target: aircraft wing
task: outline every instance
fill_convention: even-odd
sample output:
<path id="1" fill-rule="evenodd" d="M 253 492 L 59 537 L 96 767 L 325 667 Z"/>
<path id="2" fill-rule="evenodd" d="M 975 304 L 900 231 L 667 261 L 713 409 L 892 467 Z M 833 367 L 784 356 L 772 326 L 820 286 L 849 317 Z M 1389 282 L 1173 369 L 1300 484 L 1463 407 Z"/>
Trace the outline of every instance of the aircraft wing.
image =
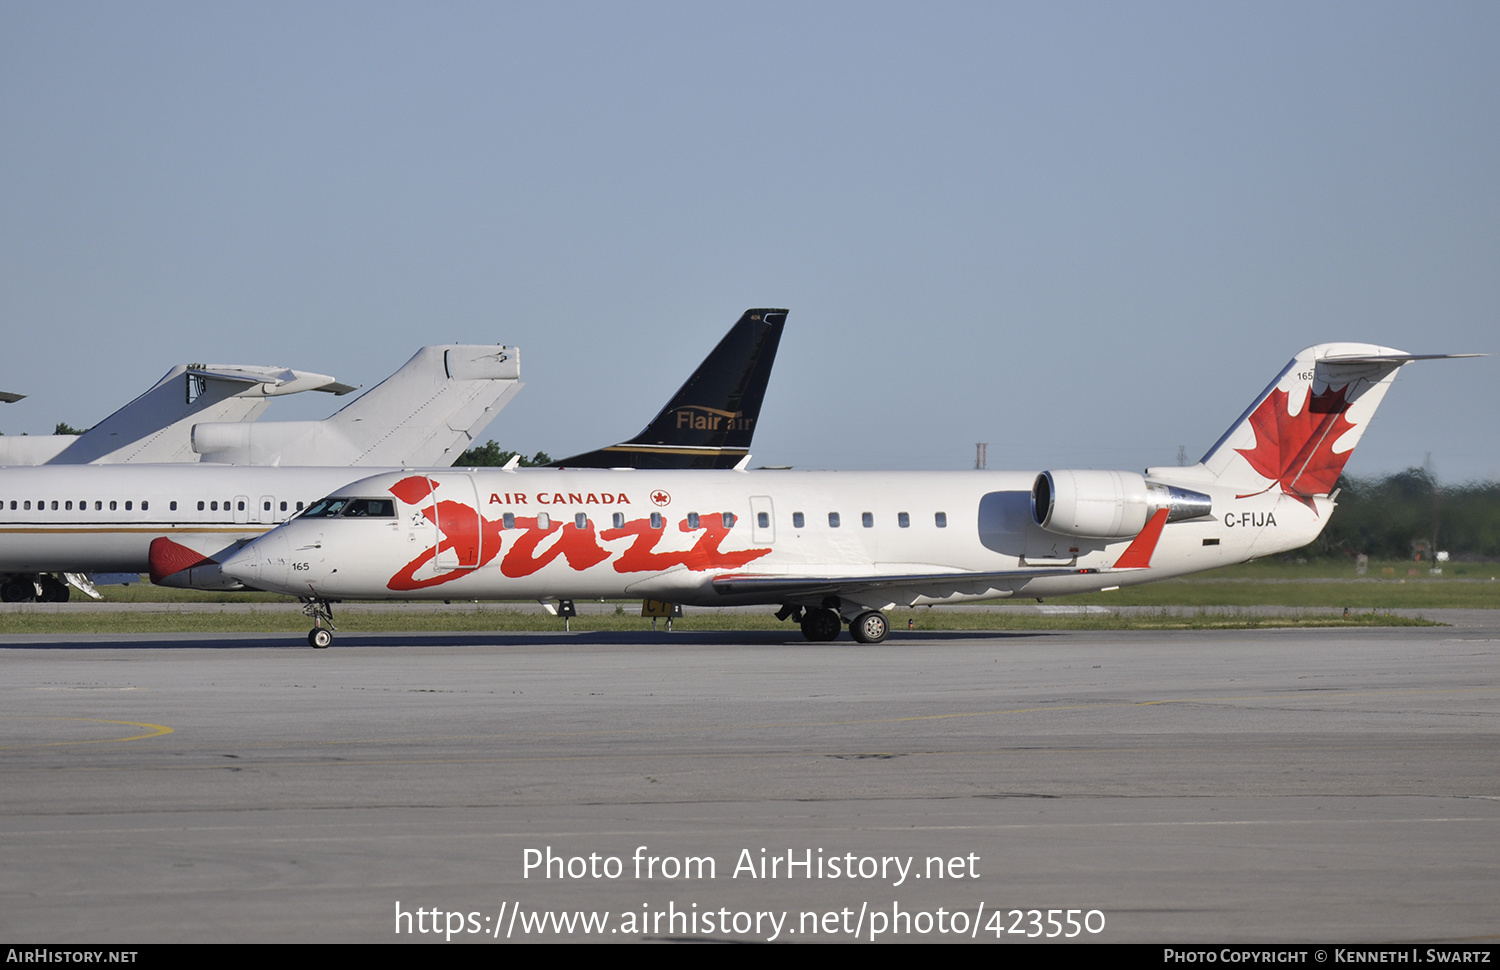
<path id="1" fill-rule="evenodd" d="M 26 397 L 26 395 L 0 391 L 0 402 L 9 403 L 13 403 Z"/>
<path id="2" fill-rule="evenodd" d="M 844 576 L 726 574 L 713 578 L 712 585 L 720 595 L 752 594 L 768 597 L 802 598 L 831 595 L 857 597 L 863 594 L 905 592 L 918 596 L 941 598 L 957 594 L 980 595 L 992 590 L 1016 589 L 1033 578 L 1097 574 L 1116 571 L 1093 568 L 1056 567 L 1036 567 L 1032 568 L 990 571 L 917 572 Z"/>
<path id="3" fill-rule="evenodd" d="M 1159 509 L 1111 567 L 1080 568 L 1069 566 L 1042 566 L 990 571 L 957 570 L 900 572 L 845 575 L 723 574 L 712 579 L 713 588 L 721 595 L 752 594 L 763 597 L 794 599 L 833 595 L 858 599 L 866 594 L 877 593 L 883 599 L 924 597 L 939 599 L 957 595 L 981 596 L 996 590 L 1017 590 L 1034 578 L 1116 574 L 1148 569 L 1169 514 L 1167 509 Z"/>

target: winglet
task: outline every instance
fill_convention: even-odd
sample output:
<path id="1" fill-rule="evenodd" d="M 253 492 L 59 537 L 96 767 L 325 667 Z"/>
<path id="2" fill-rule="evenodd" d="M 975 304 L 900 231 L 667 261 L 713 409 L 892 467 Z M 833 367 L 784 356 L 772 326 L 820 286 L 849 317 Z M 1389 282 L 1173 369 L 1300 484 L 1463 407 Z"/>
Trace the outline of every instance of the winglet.
<path id="1" fill-rule="evenodd" d="M 164 580 L 181 571 L 202 565 L 213 565 L 215 561 L 196 551 L 165 537 L 157 537 L 150 542 L 148 557 L 150 578 L 153 584 L 165 585 Z"/>
<path id="2" fill-rule="evenodd" d="M 1163 508 L 1156 512 L 1114 565 L 1114 569 L 1141 569 L 1148 568 L 1169 513 L 1169 509 Z"/>

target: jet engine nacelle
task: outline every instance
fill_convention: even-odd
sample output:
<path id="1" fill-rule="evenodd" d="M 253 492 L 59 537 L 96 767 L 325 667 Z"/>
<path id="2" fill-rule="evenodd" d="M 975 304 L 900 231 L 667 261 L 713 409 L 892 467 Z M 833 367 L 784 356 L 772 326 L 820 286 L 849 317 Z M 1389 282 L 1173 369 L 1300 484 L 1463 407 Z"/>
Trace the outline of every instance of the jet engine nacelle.
<path id="1" fill-rule="evenodd" d="M 1031 498 L 1033 520 L 1044 530 L 1064 535 L 1099 538 L 1121 538 L 1138 535 L 1155 511 L 1168 508 L 1168 522 L 1210 515 L 1212 507 L 1211 496 L 1191 490 L 1147 481 L 1141 474 L 1125 471 L 1061 470 L 1040 472 L 1034 483 Z"/>

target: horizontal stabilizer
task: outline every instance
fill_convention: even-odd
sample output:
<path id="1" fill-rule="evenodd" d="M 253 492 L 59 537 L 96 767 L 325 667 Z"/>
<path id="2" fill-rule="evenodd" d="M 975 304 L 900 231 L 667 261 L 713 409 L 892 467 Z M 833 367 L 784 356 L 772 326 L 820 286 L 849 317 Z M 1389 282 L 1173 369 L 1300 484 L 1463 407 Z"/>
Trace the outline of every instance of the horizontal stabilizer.
<path id="1" fill-rule="evenodd" d="M 197 461 L 191 447 L 190 433 L 194 422 L 252 422 L 268 408 L 269 398 L 310 390 L 344 393 L 346 386 L 325 375 L 274 366 L 223 364 L 187 364 L 176 366 L 148 390 L 86 432 L 63 443 L 61 449 L 42 461 L 51 464 L 171 463 Z"/>
<path id="2" fill-rule="evenodd" d="M 1388 363 L 1401 364 L 1421 360 L 1476 358 L 1490 355 L 1481 353 L 1439 354 L 1413 354 L 1392 353 L 1388 354 L 1362 355 L 1335 355 L 1322 358 L 1324 364 L 1375 364 Z"/>
<path id="3" fill-rule="evenodd" d="M 310 390 L 327 392 L 340 396 L 355 391 L 357 387 L 338 382 L 330 376 L 278 367 L 206 364 L 190 366 L 187 374 L 207 380 L 244 385 L 265 385 L 258 391 L 265 396 L 279 396 Z"/>

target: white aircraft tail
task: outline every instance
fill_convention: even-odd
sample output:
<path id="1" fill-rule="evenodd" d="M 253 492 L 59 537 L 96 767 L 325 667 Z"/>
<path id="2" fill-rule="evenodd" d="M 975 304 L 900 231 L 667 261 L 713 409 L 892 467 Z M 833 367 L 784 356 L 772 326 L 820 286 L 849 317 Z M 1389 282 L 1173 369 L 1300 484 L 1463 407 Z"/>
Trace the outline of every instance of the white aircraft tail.
<path id="1" fill-rule="evenodd" d="M 151 388 L 81 435 L 28 436 L 14 441 L 19 449 L 0 451 L 0 464 L 104 464 L 134 462 L 162 463 L 198 460 L 190 448 L 190 427 L 197 421 L 253 421 L 267 408 L 269 398 L 313 389 L 342 395 L 355 389 L 328 376 L 273 366 L 188 364 L 175 366 Z"/>
<path id="2" fill-rule="evenodd" d="M 1195 466 L 1147 468 L 1148 479 L 1187 484 L 1217 484 L 1233 488 L 1243 497 L 1278 490 L 1310 506 L 1313 497 L 1329 495 L 1400 367 L 1414 360 L 1482 355 L 1413 355 L 1385 347 L 1359 343 L 1329 343 L 1308 348 L 1297 354 Z"/>
<path id="3" fill-rule="evenodd" d="M 193 426 L 192 447 L 205 462 L 260 465 L 451 466 L 521 387 L 518 348 L 498 345 L 441 345 L 421 348 L 401 369 L 333 415 L 320 421 L 242 423 L 204 422 Z"/>

